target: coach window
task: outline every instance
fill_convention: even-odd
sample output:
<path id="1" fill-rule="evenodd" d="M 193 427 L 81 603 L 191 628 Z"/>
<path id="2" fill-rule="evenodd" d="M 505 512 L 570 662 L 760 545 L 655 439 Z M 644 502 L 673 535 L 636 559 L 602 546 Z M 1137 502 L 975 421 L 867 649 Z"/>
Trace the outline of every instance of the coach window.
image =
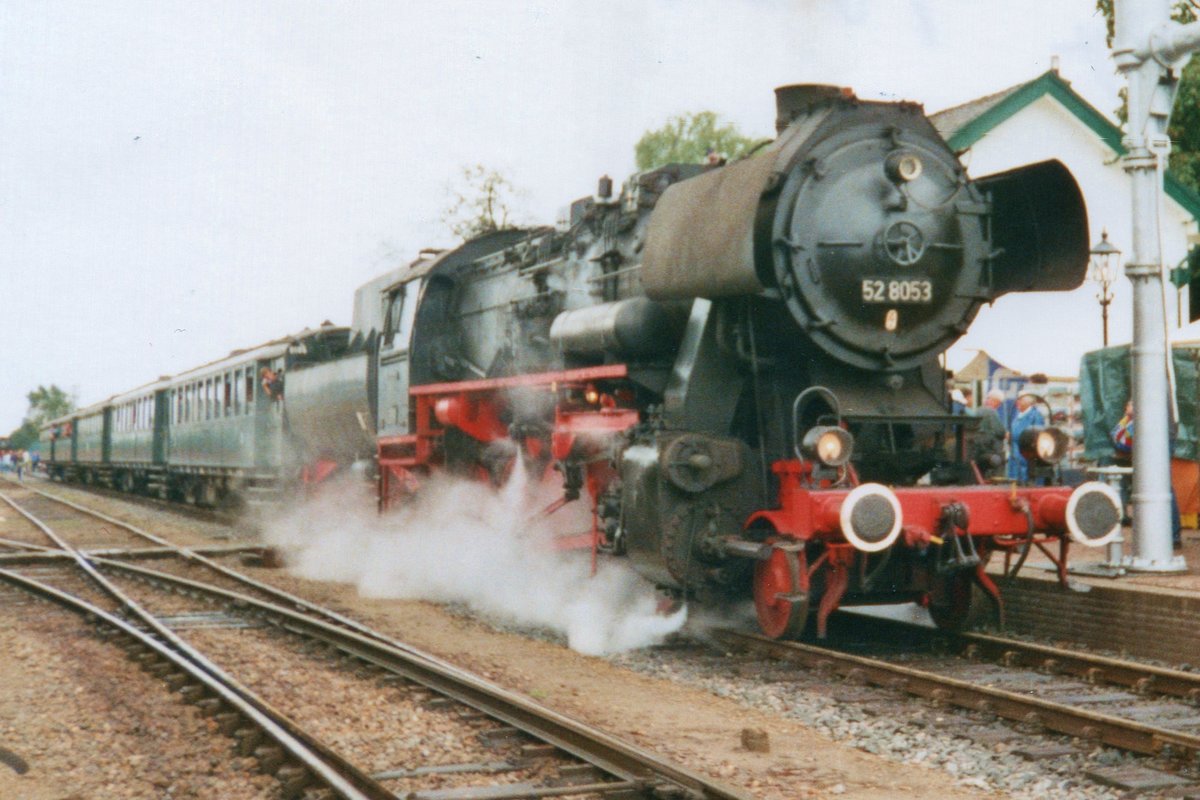
<path id="1" fill-rule="evenodd" d="M 240 415 L 242 406 L 242 392 L 243 388 L 242 383 L 242 369 L 237 369 L 233 374 L 232 390 L 233 394 L 233 412 L 235 416 Z"/>
<path id="2" fill-rule="evenodd" d="M 227 372 L 224 377 L 223 383 L 224 403 L 224 412 L 225 416 L 229 416 L 232 412 L 233 402 L 233 391 L 232 374 Z"/>
<path id="3" fill-rule="evenodd" d="M 255 396 L 255 380 L 253 367 L 247 369 L 245 376 L 245 384 L 246 414 L 252 413 L 253 403 Z"/>

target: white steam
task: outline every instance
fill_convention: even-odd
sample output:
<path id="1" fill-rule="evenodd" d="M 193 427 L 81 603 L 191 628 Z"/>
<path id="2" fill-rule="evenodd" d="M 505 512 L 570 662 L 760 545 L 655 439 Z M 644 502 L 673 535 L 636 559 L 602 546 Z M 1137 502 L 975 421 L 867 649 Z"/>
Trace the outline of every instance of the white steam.
<path id="1" fill-rule="evenodd" d="M 658 643 L 685 623 L 686 609 L 665 617 L 657 612 L 658 598 L 652 587 L 624 564 L 601 556 L 593 576 L 590 551 L 555 551 L 553 538 L 590 529 L 590 513 L 585 500 L 577 501 L 546 517 L 538 513 L 555 497 L 538 490 L 519 467 L 500 491 L 475 482 L 442 477 L 429 481 L 405 507 L 381 516 L 375 515 L 373 498 L 363 484 L 330 486 L 296 516 L 279 522 L 264 534 L 269 544 L 281 549 L 290 570 L 303 577 L 352 583 L 363 596 L 419 599 L 462 603 L 480 612 L 498 615 L 518 623 L 547 628 L 565 635 L 572 650 L 598 656 Z"/>

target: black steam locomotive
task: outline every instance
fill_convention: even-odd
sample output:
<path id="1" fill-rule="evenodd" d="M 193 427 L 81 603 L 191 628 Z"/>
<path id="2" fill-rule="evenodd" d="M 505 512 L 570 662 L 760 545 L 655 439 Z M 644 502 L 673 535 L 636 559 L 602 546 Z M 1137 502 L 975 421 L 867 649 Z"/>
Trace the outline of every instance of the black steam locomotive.
<path id="1" fill-rule="evenodd" d="M 744 159 L 718 166 L 675 164 L 634 176 L 618 194 L 604 178 L 594 196 L 575 201 L 557 227 L 499 231 L 421 258 L 360 288 L 347 344 L 330 360 L 309 359 L 288 370 L 284 412 L 298 458 L 319 477 L 371 450 L 383 509 L 402 502 L 433 472 L 444 470 L 498 482 L 518 457 L 533 474 L 562 486 L 562 501 L 589 503 L 594 522 L 588 531 L 564 531 L 563 544 L 627 558 L 640 573 L 676 595 L 708 599 L 753 596 L 762 630 L 772 636 L 795 636 L 815 611 L 819 633 L 839 604 L 918 600 L 946 627 L 963 623 L 974 582 L 1001 600 L 984 567 L 991 554 L 1043 549 L 1064 571 L 1069 541 L 1101 546 L 1119 531 L 1119 502 L 1106 486 L 988 486 L 962 456 L 971 418 L 949 415 L 940 354 L 966 331 L 981 305 L 1009 292 L 1073 289 L 1083 281 L 1088 256 L 1086 214 L 1077 185 L 1061 163 L 1048 162 L 973 181 L 916 104 L 862 101 L 840 87 L 794 86 L 777 90 L 777 139 Z M 1063 437 L 1048 430 L 1031 432 L 1022 445 L 1047 474 L 1063 453 Z"/>

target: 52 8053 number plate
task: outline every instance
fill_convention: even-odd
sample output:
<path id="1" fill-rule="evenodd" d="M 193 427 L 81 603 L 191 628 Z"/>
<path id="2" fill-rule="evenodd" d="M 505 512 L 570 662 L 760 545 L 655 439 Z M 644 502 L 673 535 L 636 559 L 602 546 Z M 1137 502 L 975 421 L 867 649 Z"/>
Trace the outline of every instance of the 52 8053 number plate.
<path id="1" fill-rule="evenodd" d="M 863 303 L 932 303 L 932 282 L 928 280 L 913 279 L 905 280 L 886 280 L 864 279 L 861 283 L 861 294 Z"/>

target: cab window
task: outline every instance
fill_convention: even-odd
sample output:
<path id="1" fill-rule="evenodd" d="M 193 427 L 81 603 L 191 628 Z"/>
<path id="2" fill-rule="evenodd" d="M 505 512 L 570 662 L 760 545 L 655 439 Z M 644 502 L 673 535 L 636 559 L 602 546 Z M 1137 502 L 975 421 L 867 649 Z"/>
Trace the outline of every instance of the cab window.
<path id="1" fill-rule="evenodd" d="M 402 336 L 399 342 L 394 341 L 401 332 L 406 302 L 406 286 L 402 285 L 389 295 L 384 332 L 384 347 L 392 347 L 405 344 Z"/>

